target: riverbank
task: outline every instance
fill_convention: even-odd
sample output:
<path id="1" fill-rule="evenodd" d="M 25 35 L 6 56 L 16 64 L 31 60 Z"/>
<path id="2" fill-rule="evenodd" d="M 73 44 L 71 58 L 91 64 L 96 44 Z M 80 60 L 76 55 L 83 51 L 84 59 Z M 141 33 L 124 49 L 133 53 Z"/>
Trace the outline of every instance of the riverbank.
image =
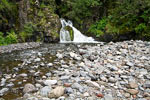
<path id="1" fill-rule="evenodd" d="M 0 46 L 0 54 L 5 53 L 10 53 L 14 51 L 16 51 L 28 49 L 39 47 L 41 44 L 40 42 L 30 42 L 26 43 L 21 43 L 13 44 L 5 46 Z"/>
<path id="2" fill-rule="evenodd" d="M 7 100 L 9 96 L 10 96 L 9 100 L 14 100 L 12 98 L 13 96 L 7 95 L 10 91 L 15 94 L 18 95 L 16 91 L 20 93 L 17 100 L 53 100 L 127 100 L 131 99 L 140 100 L 150 100 L 150 61 L 150 42 L 138 41 L 125 41 L 123 42 L 117 42 L 115 43 L 111 42 L 107 44 L 102 43 L 98 44 L 50 44 L 42 45 L 42 48 L 34 49 L 29 50 L 24 52 L 20 52 L 19 54 L 24 57 L 19 64 L 16 64 L 14 68 L 6 73 L 3 71 L 1 79 L 0 90 L 0 96 Z M 19 59 L 17 57 L 17 62 Z"/>

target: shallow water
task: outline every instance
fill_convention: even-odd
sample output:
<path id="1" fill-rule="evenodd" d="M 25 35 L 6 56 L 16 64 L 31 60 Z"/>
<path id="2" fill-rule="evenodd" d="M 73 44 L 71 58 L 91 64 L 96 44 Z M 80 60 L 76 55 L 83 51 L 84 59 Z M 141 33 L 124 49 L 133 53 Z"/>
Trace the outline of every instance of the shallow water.
<path id="1" fill-rule="evenodd" d="M 7 79 L 5 86 L 0 86 L 0 89 L 7 87 L 6 84 L 9 84 L 7 83 L 11 82 L 15 85 L 11 88 L 9 88 L 9 92 L 6 93 L 6 95 L 2 96 L 3 99 L 8 100 L 12 100 L 22 96 L 22 92 L 23 86 L 27 83 L 35 83 L 35 78 L 39 78 L 40 79 L 45 73 L 50 72 L 53 70 L 56 70 L 58 65 L 55 64 L 54 67 L 49 68 L 47 67 L 29 68 L 36 65 L 37 65 L 38 67 L 41 62 L 48 63 L 53 63 L 56 57 L 55 56 L 56 52 L 59 50 L 66 49 L 68 46 L 68 44 L 43 44 L 41 47 L 37 48 L 20 51 L 16 51 L 11 53 L 1 54 L 0 59 L 0 81 L 2 78 L 6 78 L 7 75 L 9 75 L 13 76 L 15 73 L 16 77 L 8 79 Z M 33 57 L 38 58 L 36 57 L 42 58 L 40 62 L 36 63 L 32 61 L 31 62 L 31 63 L 27 65 L 23 65 L 24 61 L 32 59 L 30 58 Z M 40 73 L 38 77 L 35 77 L 29 72 L 30 70 L 31 69 L 37 72 L 39 71 Z M 16 76 L 22 73 L 28 73 L 28 78 L 26 79 L 23 77 Z M 15 79 L 15 81 L 10 80 L 12 79 Z M 23 82 L 19 84 L 18 83 L 18 82 Z M 27 81 L 22 81 L 25 80 Z"/>
<path id="2" fill-rule="evenodd" d="M 1 89 L 8 86 L 6 86 L 8 83 L 12 83 L 15 85 L 11 88 L 9 88 L 9 92 L 5 93 L 7 94 L 1 97 L 5 99 L 6 100 L 14 100 L 19 97 L 23 96 L 23 95 L 22 91 L 24 86 L 26 83 L 30 83 L 34 84 L 36 79 L 42 79 L 42 76 L 49 72 L 54 72 L 52 71 L 57 70 L 58 67 L 60 67 L 59 63 L 60 63 L 56 58 L 56 54 L 59 50 L 60 54 L 63 50 L 72 49 L 76 51 L 78 51 L 78 47 L 79 47 L 86 44 L 64 44 L 60 43 L 62 44 L 42 44 L 41 47 L 20 51 L 16 51 L 11 53 L 3 54 L 0 57 L 0 81 L 2 78 L 6 78 L 6 76 L 11 75 L 11 78 L 7 79 L 5 86 L 1 86 L 0 85 L 0 89 Z M 50 67 L 40 66 L 41 63 L 49 64 L 47 63 L 53 63 L 53 67 Z M 36 72 L 40 72 L 38 76 L 35 77 L 30 71 L 30 70 L 34 70 Z M 21 74 L 24 73 L 28 74 L 28 78 L 22 77 L 17 76 Z M 39 58 L 42 60 L 38 62 L 36 62 L 32 61 L 37 58 Z M 98 45 L 96 44 L 87 44 L 89 45 Z M 29 62 L 26 66 L 25 62 Z M 34 69 L 34 66 L 38 66 L 37 68 L 35 67 Z M 16 75 L 14 78 L 13 75 Z M 64 60 L 66 59 L 65 57 Z M 14 81 L 12 80 L 15 79 Z M 19 84 L 17 83 L 20 82 Z"/>

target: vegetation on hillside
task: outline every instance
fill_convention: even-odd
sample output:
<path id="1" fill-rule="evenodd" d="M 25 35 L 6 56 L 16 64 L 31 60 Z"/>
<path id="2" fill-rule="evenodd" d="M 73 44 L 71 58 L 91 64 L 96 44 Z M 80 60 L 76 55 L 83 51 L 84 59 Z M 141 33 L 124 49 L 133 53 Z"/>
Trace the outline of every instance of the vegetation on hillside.
<path id="1" fill-rule="evenodd" d="M 42 41 L 44 37 L 48 35 L 48 37 L 58 38 L 59 36 L 58 32 L 60 28 L 59 17 L 61 17 L 72 20 L 75 26 L 85 34 L 91 35 L 99 39 L 105 38 L 105 35 L 113 36 L 110 40 L 120 41 L 120 36 L 124 36 L 128 39 L 135 39 L 150 40 L 150 0 L 62 0 L 28 0 L 30 1 L 23 0 L 17 1 L 19 0 L 0 0 L 0 45 L 6 45 L 12 43 L 20 42 L 35 41 Z"/>
<path id="2" fill-rule="evenodd" d="M 131 39 L 137 39 L 150 40 L 150 1 L 148 0 L 101 0 L 67 0 L 66 4 L 62 4 L 60 11 L 61 16 L 65 17 L 74 21 L 75 25 L 86 33 L 94 34 L 97 37 L 101 37 L 106 34 L 109 34 L 115 36 L 114 38 L 118 39 L 117 37 L 121 36 L 119 35 L 124 35 L 131 36 Z M 78 25 L 80 26 L 82 27 L 78 27 Z"/>

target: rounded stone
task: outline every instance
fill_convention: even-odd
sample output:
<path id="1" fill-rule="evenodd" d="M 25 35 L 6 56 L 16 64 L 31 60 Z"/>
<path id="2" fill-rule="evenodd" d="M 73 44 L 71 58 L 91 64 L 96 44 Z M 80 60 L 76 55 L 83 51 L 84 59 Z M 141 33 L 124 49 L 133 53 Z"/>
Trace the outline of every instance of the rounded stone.
<path id="1" fill-rule="evenodd" d="M 35 86 L 29 83 L 25 85 L 23 90 L 23 94 L 24 93 L 34 92 L 36 90 Z"/>

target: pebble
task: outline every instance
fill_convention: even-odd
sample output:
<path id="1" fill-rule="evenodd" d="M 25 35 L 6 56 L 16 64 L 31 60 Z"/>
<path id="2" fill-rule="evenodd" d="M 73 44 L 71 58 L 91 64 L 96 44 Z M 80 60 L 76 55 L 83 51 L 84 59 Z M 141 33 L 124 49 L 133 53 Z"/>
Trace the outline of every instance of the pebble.
<path id="1" fill-rule="evenodd" d="M 127 99 L 128 97 L 129 99 L 130 95 L 129 93 L 125 93 L 124 95 Z"/>
<path id="2" fill-rule="evenodd" d="M 61 86 L 59 86 L 57 87 L 51 91 L 48 95 L 49 98 L 57 98 L 63 95 L 64 95 L 65 90 L 64 92 L 65 88 Z"/>
<path id="3" fill-rule="evenodd" d="M 67 89 L 66 87 L 64 91 L 65 93 L 66 94 L 72 94 L 73 93 L 73 89 L 69 87 Z"/>
<path id="4" fill-rule="evenodd" d="M 97 87 L 95 88 L 100 88 L 99 84 L 95 82 L 88 80 L 85 82 L 90 86 Z"/>
<path id="5" fill-rule="evenodd" d="M 127 89 L 126 91 L 131 94 L 134 95 L 138 94 L 139 91 L 135 89 Z"/>
<path id="6" fill-rule="evenodd" d="M 85 97 L 89 97 L 90 96 L 88 92 L 86 92 L 82 95 Z"/>
<path id="7" fill-rule="evenodd" d="M 74 83 L 74 85 L 73 83 L 71 87 L 74 89 L 77 89 L 82 92 L 83 92 L 83 88 L 80 84 L 76 83 Z"/>
<path id="8" fill-rule="evenodd" d="M 0 91 L 0 96 L 2 96 L 7 92 L 8 92 L 9 89 L 7 88 L 2 88 Z"/>
<path id="9" fill-rule="evenodd" d="M 51 91 L 51 87 L 50 86 L 47 86 L 43 87 L 40 91 L 40 95 L 44 97 L 48 97 L 48 95 Z"/>
<path id="10" fill-rule="evenodd" d="M 69 76 L 63 76 L 59 78 L 61 79 L 59 80 L 67 80 L 71 77 Z"/>
<path id="11" fill-rule="evenodd" d="M 129 83 L 129 87 L 133 89 L 136 88 L 138 88 L 138 86 L 137 82 L 133 81 L 132 81 L 130 82 Z"/>
<path id="12" fill-rule="evenodd" d="M 34 92 L 36 90 L 35 86 L 29 83 L 25 85 L 23 91 L 24 95 L 26 93 Z"/>
<path id="13" fill-rule="evenodd" d="M 27 91 L 24 93 L 29 94 L 24 100 L 33 100 L 31 99 L 40 100 L 100 100 L 98 99 L 105 100 L 119 100 L 121 99 L 126 100 L 130 99 L 143 100 L 149 100 L 150 87 L 150 83 L 149 81 L 150 77 L 149 73 L 150 47 L 150 43 L 149 42 L 135 41 L 126 41 L 122 42 L 110 43 L 101 46 L 100 44 L 95 45 L 85 44 L 61 44 L 61 46 L 57 44 L 53 45 L 54 44 L 46 44 L 53 46 L 45 47 L 43 46 L 39 53 L 38 50 L 32 50 L 27 53 L 20 54 L 24 57 L 22 61 L 21 59 L 21 64 L 16 65 L 13 69 L 14 73 L 10 74 L 4 72 L 0 73 L 3 76 L 0 76 L 1 80 L 0 85 L 1 89 L 9 87 L 13 89 L 16 85 L 20 84 L 16 91 L 20 90 Z M 22 86 L 32 77 L 32 82 L 35 86 L 34 85 L 25 89 L 26 88 Z M 3 95 L 7 94 L 10 91 L 8 90 L 0 94 Z M 55 57 L 49 56 L 47 61 L 47 51 L 51 56 L 51 54 Z M 24 71 L 20 74 L 21 69 Z M 149 44 L 149 45 L 145 45 L 145 43 Z M 77 51 L 79 47 L 79 52 Z"/>
<path id="14" fill-rule="evenodd" d="M 57 84 L 57 80 L 45 80 L 44 82 L 44 86 L 45 85 L 49 86 Z"/>
<path id="15" fill-rule="evenodd" d="M 107 94 L 104 96 L 104 100 L 113 100 L 115 99 L 111 96 L 113 95 Z"/>
<path id="16" fill-rule="evenodd" d="M 109 82 L 114 83 L 117 81 L 115 78 L 111 77 L 108 79 Z"/>
<path id="17" fill-rule="evenodd" d="M 40 62 L 42 60 L 40 58 L 36 58 L 35 60 L 34 58 L 34 62 Z"/>

